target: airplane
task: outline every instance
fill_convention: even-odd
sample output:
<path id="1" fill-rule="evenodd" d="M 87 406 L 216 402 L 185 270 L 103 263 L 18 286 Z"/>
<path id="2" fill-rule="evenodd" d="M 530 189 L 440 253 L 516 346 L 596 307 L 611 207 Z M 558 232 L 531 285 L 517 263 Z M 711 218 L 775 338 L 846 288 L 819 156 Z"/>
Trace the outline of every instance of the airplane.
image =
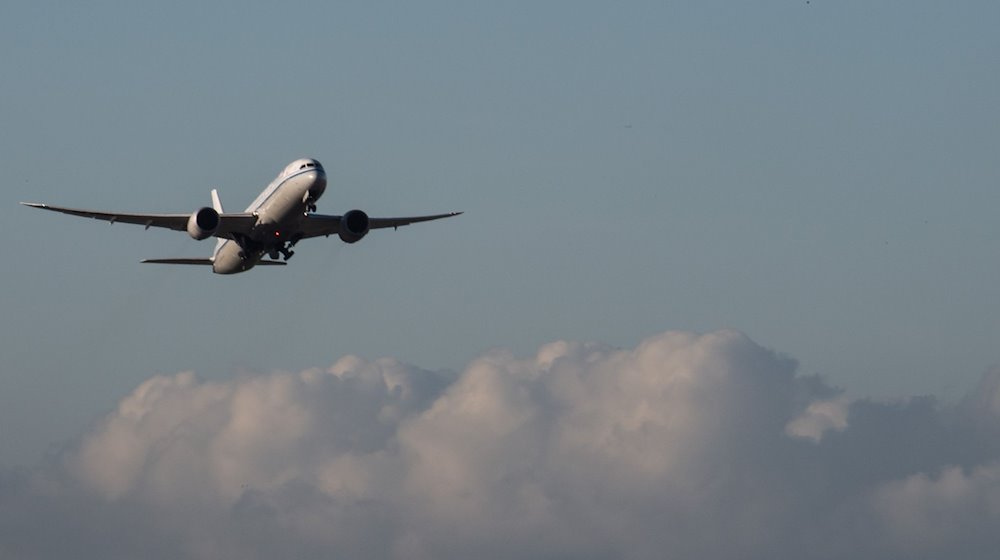
<path id="1" fill-rule="evenodd" d="M 104 212 L 61 207 L 38 203 L 21 202 L 25 206 L 107 221 L 113 224 L 118 222 L 185 231 L 194 239 L 201 240 L 213 237 L 219 238 L 211 258 L 174 258 L 144 259 L 142 263 L 209 265 L 216 274 L 234 274 L 249 270 L 258 265 L 285 265 L 294 253 L 290 248 L 303 239 L 337 234 L 344 243 L 357 243 L 372 229 L 391 228 L 460 215 L 462 212 L 410 217 L 382 218 L 370 217 L 362 210 L 351 210 L 342 215 L 316 214 L 316 204 L 327 186 L 326 172 L 316 159 L 304 158 L 290 163 L 242 213 L 225 213 L 216 189 L 211 190 L 212 207 L 203 207 L 190 214 L 156 214 Z"/>

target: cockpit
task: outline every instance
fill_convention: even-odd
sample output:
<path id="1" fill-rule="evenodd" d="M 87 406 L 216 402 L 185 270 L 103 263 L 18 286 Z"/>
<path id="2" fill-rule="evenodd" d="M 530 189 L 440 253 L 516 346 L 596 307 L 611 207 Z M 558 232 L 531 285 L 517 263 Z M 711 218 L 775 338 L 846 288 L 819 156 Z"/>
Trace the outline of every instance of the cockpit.
<path id="1" fill-rule="evenodd" d="M 307 158 L 305 159 L 300 159 L 293 162 L 286 167 L 282 173 L 282 176 L 288 177 L 287 176 L 314 169 L 323 172 L 323 168 L 321 164 L 314 159 Z"/>

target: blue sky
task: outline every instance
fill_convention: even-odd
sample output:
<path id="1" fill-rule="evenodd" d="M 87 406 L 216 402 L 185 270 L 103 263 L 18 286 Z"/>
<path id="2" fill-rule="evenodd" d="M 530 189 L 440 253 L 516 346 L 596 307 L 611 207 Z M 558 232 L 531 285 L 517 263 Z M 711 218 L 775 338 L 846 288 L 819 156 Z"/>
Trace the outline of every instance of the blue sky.
<path id="1" fill-rule="evenodd" d="M 820 375 L 854 395 L 961 397 L 999 360 L 1000 238 L 997 227 L 1000 131 L 999 8 L 992 2 L 814 2 L 463 3 L 162 4 L 17 2 L 0 7 L 1 163 L 5 179 L 2 225 L 7 240 L 0 330 L 0 465 L 28 464 L 72 438 L 149 376 L 192 370 L 208 380 L 329 365 L 348 353 L 371 359 L 388 356 L 431 370 L 456 370 L 494 346 L 524 355 L 553 340 L 597 341 L 625 348 L 666 329 L 703 332 L 730 327 L 798 361 L 800 373 Z M 462 218 L 371 235 L 353 247 L 332 240 L 303 243 L 289 267 L 216 278 L 203 269 L 139 265 L 141 258 L 208 255 L 212 246 L 180 235 L 46 214 L 17 206 L 19 200 L 123 211 L 190 211 L 209 203 L 209 189 L 218 187 L 228 208 L 244 208 L 289 160 L 313 156 L 325 164 L 331 182 L 319 210 L 333 214 L 359 207 L 376 216 L 466 210 Z"/>

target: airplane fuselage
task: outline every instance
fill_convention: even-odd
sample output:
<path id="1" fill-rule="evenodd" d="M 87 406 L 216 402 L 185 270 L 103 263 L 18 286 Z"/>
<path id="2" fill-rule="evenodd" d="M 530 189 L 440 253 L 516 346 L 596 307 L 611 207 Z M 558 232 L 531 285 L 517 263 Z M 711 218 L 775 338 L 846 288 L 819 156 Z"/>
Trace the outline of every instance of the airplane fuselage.
<path id="1" fill-rule="evenodd" d="M 251 269 L 267 254 L 274 254 L 287 245 L 294 245 L 299 239 L 289 238 L 289 232 L 299 231 L 299 224 L 323 193 L 326 187 L 326 174 L 320 163 L 312 159 L 300 159 L 287 166 L 283 172 L 268 186 L 245 211 L 257 216 L 257 221 L 251 232 L 238 242 L 230 239 L 220 240 L 213 257 L 213 272 L 220 274 L 233 274 Z"/>

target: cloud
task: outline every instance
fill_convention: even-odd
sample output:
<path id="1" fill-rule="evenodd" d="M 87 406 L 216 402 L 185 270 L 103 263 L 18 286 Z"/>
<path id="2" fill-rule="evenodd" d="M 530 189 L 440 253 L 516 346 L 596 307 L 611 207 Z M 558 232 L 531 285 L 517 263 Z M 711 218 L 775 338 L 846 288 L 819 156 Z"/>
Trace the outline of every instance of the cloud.
<path id="1" fill-rule="evenodd" d="M 819 442 L 827 430 L 843 431 L 847 426 L 847 418 L 850 401 L 846 396 L 841 396 L 828 400 L 819 400 L 812 403 L 807 407 L 804 413 L 790 422 L 786 427 L 786 433 L 791 436 L 795 436 L 809 439 Z"/>
<path id="2" fill-rule="evenodd" d="M 0 472 L 0 554 L 3 558 L 110 557 L 181 558 L 363 557 L 368 558 L 512 557 L 663 558 L 937 557 L 959 549 L 965 558 L 988 558 L 1000 541 L 993 530 L 1000 518 L 1000 371 L 987 372 L 977 390 L 956 406 L 921 397 L 890 402 L 851 400 L 816 377 L 797 375 L 795 361 L 759 346 L 738 331 L 703 333 L 668 332 L 649 338 L 632 350 L 578 342 L 554 342 L 523 359 L 498 349 L 473 360 L 459 375 L 428 371 L 387 359 L 368 361 L 348 355 L 329 368 L 237 378 L 223 382 L 201 381 L 190 371 L 146 380 L 63 453 L 32 469 Z"/>
<path id="3" fill-rule="evenodd" d="M 885 527 L 887 538 L 900 549 L 910 553 L 937 551 L 939 556 L 947 553 L 963 555 L 977 552 L 971 549 L 960 553 L 971 542 L 995 540 L 996 523 L 1000 516 L 1000 464 L 995 463 L 988 466 L 978 467 L 969 472 L 959 467 L 948 467 L 934 477 L 921 473 L 882 485 L 875 493 L 872 499 L 875 512 Z"/>

